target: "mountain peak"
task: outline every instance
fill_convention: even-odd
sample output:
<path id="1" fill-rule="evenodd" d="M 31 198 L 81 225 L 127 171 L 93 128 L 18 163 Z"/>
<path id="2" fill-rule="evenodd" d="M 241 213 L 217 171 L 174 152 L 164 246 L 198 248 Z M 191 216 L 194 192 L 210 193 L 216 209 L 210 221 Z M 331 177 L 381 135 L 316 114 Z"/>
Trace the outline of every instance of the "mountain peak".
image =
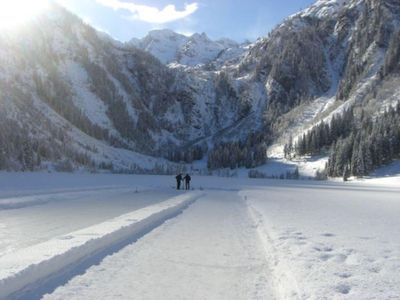
<path id="1" fill-rule="evenodd" d="M 195 33 L 189 38 L 199 40 L 203 40 L 207 41 L 210 40 L 207 35 L 207 34 L 203 32 L 204 33 Z"/>
<path id="2" fill-rule="evenodd" d="M 165 37 L 178 36 L 182 36 L 182 35 L 175 32 L 169 29 L 157 29 L 150 31 L 147 36 L 154 37 Z"/>
<path id="3" fill-rule="evenodd" d="M 169 29 L 152 30 L 143 39 L 133 39 L 128 43 L 135 46 L 150 53 L 159 59 L 163 64 L 176 63 L 191 66 L 208 63 L 216 59 L 221 52 L 230 48 L 238 48 L 239 44 L 232 40 L 225 38 L 214 41 L 209 38 L 206 33 L 195 33 L 190 36 L 186 36 L 175 32 Z"/>
<path id="4" fill-rule="evenodd" d="M 358 0 L 317 0 L 314 4 L 309 7 L 298 14 L 296 15 L 305 16 L 311 16 L 316 17 L 320 19 L 326 18 L 330 18 L 335 17 L 340 10 L 345 6 L 350 3 L 357 1 Z"/>

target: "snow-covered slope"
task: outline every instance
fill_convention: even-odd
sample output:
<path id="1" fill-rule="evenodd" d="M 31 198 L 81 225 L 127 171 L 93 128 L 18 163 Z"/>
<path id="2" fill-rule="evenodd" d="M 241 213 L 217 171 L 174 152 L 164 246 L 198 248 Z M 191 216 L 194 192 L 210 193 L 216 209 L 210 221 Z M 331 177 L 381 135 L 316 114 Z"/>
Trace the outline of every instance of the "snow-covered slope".
<path id="1" fill-rule="evenodd" d="M 131 151 L 154 156 L 172 157 L 179 148 L 201 139 L 207 139 L 224 129 L 232 126 L 243 117 L 243 111 L 247 109 L 247 101 L 243 101 L 238 97 L 227 76 L 218 72 L 187 70 L 183 68 L 168 68 L 151 55 L 130 45 L 122 44 L 95 30 L 61 7 L 53 4 L 48 11 L 30 23 L 13 31 L 2 31 L 0 35 L 1 103 L 4 115 L 1 119 L 7 129 L 0 138 L 4 144 L 12 142 L 0 156 L 0 168 L 19 169 L 34 169 L 46 161 L 70 161 L 82 165 L 123 168 L 132 170 L 153 169 L 158 165 L 170 169 L 163 160 L 147 158 Z M 214 44 L 204 35 L 195 35 L 187 40 L 185 51 L 189 56 L 193 54 L 193 49 L 200 50 L 199 60 L 207 60 L 210 54 L 217 55 L 217 49 L 232 46 L 233 42 L 222 40 Z M 19 140 L 10 139 L 15 131 L 20 131 L 27 149 L 22 153 L 14 152 L 12 148 L 21 149 Z M 63 168 L 70 168 L 68 162 Z"/>
<path id="2" fill-rule="evenodd" d="M 114 163 L 118 156 L 128 158 L 121 160 L 121 164 L 129 168 L 130 163 L 134 166 L 148 160 L 129 151 L 114 149 L 117 147 L 149 154 L 154 147 L 151 136 L 159 134 L 165 129 L 158 126 L 162 123 L 155 120 L 157 114 L 150 111 L 155 105 L 160 111 L 166 109 L 167 104 L 164 100 L 173 82 L 167 82 L 169 71 L 151 56 L 139 50 L 128 49 L 121 44 L 99 34 L 80 20 L 57 5 L 53 5 L 44 14 L 25 26 L 12 30 L 5 30 L 0 33 L 1 53 L 0 57 L 2 74 L 0 94 L 4 126 L 3 135 L 24 127 L 22 139 L 27 148 L 21 168 L 32 169 L 38 160 L 59 160 L 66 156 L 82 163 L 89 163 L 88 158 L 99 162 Z M 158 93 L 148 97 L 149 90 L 157 86 Z M 16 168 L 9 159 L 6 167 Z M 11 142 L 5 135 L 3 143 Z M 11 145 L 18 148 L 17 141 Z M 37 144 L 46 149 L 39 150 Z M 179 95 L 179 91 L 174 91 L 174 95 Z M 27 160 L 34 161 L 28 165 Z"/>
<path id="3" fill-rule="evenodd" d="M 176 60 L 179 49 L 187 42 L 187 38 L 183 35 L 178 34 L 170 30 L 155 30 L 150 32 L 147 36 L 142 39 L 132 39 L 129 44 L 137 47 L 149 52 L 159 59 L 161 62 L 166 63 L 172 62 Z"/>
<path id="4" fill-rule="evenodd" d="M 305 17 L 314 17 L 322 19 L 323 18 L 328 18 L 337 17 L 337 16 L 341 9 L 343 9 L 346 4 L 348 4 L 348 0 L 316 0 L 315 3 L 308 8 L 301 12 L 297 14 L 298 16 Z M 355 1 L 350 1 L 352 6 L 356 4 L 356 2 Z M 360 2 L 359 0 L 357 1 Z"/>
<path id="5" fill-rule="evenodd" d="M 274 118 L 278 109 L 278 118 L 273 121 L 273 127 L 276 137 L 271 153 L 275 156 L 283 156 L 283 146 L 291 136 L 295 139 L 322 120 L 329 122 L 333 114 L 340 114 L 350 106 L 361 107 L 375 116 L 383 111 L 389 106 L 398 102 L 395 96 L 399 93 L 399 86 L 393 83 L 398 81 L 398 42 L 398 37 L 400 14 L 400 2 L 387 0 L 345 1 L 330 1 L 320 0 L 303 11 L 291 16 L 275 29 L 269 37 L 258 41 L 242 62 L 242 69 L 256 68 L 258 76 L 268 85 L 266 92 L 269 104 L 268 113 L 274 112 L 269 117 Z"/>

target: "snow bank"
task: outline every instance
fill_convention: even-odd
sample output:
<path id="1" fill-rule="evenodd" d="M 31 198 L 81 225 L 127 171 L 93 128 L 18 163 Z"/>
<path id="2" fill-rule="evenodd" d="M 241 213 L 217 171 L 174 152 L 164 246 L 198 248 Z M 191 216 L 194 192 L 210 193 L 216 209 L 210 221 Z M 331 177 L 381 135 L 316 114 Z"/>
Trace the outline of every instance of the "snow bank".
<path id="1" fill-rule="evenodd" d="M 15 253 L 0 257 L 0 299 L 12 297 L 19 298 L 33 290 L 46 289 L 47 282 L 53 280 L 64 273 L 78 268 L 83 261 L 89 260 L 100 253 L 104 253 L 103 257 L 112 250 L 115 245 L 122 244 L 126 241 L 132 241 L 140 237 L 163 222 L 179 213 L 203 194 L 199 192 L 193 192 L 172 198 L 164 202 L 135 211 L 110 220 L 28 248 L 23 249 Z"/>

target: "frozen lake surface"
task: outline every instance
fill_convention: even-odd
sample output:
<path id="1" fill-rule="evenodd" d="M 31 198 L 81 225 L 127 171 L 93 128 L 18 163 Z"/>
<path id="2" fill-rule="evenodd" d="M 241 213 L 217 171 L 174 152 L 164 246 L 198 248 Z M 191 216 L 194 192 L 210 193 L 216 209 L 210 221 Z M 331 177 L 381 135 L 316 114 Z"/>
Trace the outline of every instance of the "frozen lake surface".
<path id="1" fill-rule="evenodd" d="M 5 174 L 0 175 L 0 296 L 12 299 L 242 299 L 400 299 L 400 189 L 397 178 L 348 183 L 303 181 L 257 180 L 237 178 L 193 177 L 194 191 L 174 191 L 174 177 L 168 176 L 91 175 L 85 174 Z"/>

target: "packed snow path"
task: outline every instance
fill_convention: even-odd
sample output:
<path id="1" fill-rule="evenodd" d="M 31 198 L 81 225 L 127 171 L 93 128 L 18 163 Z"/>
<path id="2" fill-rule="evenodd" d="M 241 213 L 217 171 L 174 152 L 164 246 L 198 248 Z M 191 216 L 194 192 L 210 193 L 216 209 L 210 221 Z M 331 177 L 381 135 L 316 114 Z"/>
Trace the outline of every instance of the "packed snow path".
<path id="1" fill-rule="evenodd" d="M 169 221 L 130 246 L 115 254 L 106 258 L 100 265 L 92 267 L 82 276 L 76 277 L 65 286 L 58 288 L 52 295 L 48 295 L 43 299 L 185 299 L 273 299 L 268 277 L 268 267 L 263 250 L 250 220 L 247 215 L 244 204 L 236 193 L 228 192 L 209 192 L 206 196 L 199 199 L 181 215 Z"/>

